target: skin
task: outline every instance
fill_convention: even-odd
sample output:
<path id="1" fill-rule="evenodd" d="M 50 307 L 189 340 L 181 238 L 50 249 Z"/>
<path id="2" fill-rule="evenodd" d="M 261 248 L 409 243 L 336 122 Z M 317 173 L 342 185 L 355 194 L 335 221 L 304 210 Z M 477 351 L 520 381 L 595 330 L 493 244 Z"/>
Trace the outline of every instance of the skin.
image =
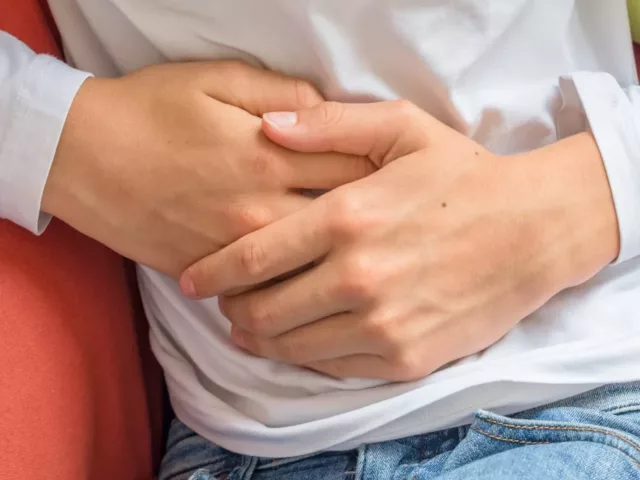
<path id="1" fill-rule="evenodd" d="M 583 283 L 615 259 L 619 250 L 617 219 L 604 167 L 595 140 L 586 132 L 523 155 L 497 156 L 409 103 L 402 101 L 362 105 L 351 105 L 327 102 L 305 110 L 264 115 L 263 132 L 275 143 L 299 152 L 336 152 L 367 157 L 380 169 L 371 175 L 327 193 L 299 211 L 246 236 L 191 266 L 180 279 L 184 293 L 196 298 L 222 294 L 221 307 L 232 323 L 232 337 L 238 346 L 256 355 L 302 366 L 336 377 L 371 377 L 403 382 L 418 379 L 455 360 L 477 352 L 496 342 L 517 323 L 562 290 Z M 273 282 L 285 273 L 307 266 L 305 272 Z"/>
<path id="2" fill-rule="evenodd" d="M 42 209 L 125 256 L 174 277 L 178 276 L 189 264 L 252 231 L 307 206 L 311 200 L 301 195 L 300 190 L 311 188 L 330 189 L 363 177 L 375 170 L 373 164 L 363 157 L 334 153 L 324 154 L 292 152 L 267 140 L 261 130 L 260 114 L 275 109 L 294 109 L 317 104 L 322 101 L 320 94 L 307 82 L 258 69 L 233 61 L 164 64 L 149 67 L 117 79 L 90 79 L 84 83 L 74 101 L 63 130 L 43 196 Z"/>

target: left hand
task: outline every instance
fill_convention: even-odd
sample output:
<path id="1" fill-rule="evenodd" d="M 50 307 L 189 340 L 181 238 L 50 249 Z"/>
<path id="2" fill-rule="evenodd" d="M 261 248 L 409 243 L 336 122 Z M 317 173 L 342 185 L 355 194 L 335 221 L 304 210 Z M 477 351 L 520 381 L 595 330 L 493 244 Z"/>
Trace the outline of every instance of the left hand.
<path id="1" fill-rule="evenodd" d="M 262 128 L 271 140 L 293 150 L 308 152 L 339 152 L 367 156 L 381 168 L 370 176 L 327 193 L 302 210 L 246 236 L 189 268 L 182 277 L 182 286 L 192 281 L 199 296 L 223 294 L 263 283 L 311 263 L 312 268 L 275 284 L 222 299 L 221 306 L 233 325 L 232 339 L 253 354 L 307 367 L 335 377 L 372 377 L 404 382 L 421 378 L 450 362 L 477 352 L 496 342 L 517 323 L 563 289 L 584 282 L 617 257 L 618 248 L 617 220 L 604 168 L 593 137 L 586 132 L 524 155 L 497 156 L 405 101 L 360 105 L 327 103 L 296 113 L 278 113 L 265 116 Z"/>

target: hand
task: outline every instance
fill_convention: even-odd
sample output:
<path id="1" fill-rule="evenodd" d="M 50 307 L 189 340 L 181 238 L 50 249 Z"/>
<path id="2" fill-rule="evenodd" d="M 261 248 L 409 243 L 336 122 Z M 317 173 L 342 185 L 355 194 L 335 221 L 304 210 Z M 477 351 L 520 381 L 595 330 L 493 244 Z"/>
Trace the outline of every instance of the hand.
<path id="1" fill-rule="evenodd" d="M 337 377 L 358 376 L 404 381 L 421 378 L 452 361 L 480 351 L 500 339 L 514 325 L 564 288 L 584 282 L 616 257 L 618 249 L 617 222 L 604 168 L 593 138 L 585 133 L 524 155 L 497 156 L 404 101 L 366 105 L 323 104 L 296 114 L 280 113 L 265 116 L 264 131 L 275 142 L 292 149 L 307 152 L 333 151 L 367 156 L 382 169 L 368 177 L 325 194 L 303 210 L 251 234 L 187 269 L 182 279 L 183 285 L 193 281 L 198 295 L 223 294 L 234 288 L 252 286 L 312 262 L 312 269 L 270 287 L 223 298 L 220 306 L 233 323 L 232 336 L 238 345 L 257 355 L 300 365 Z"/>
<path id="2" fill-rule="evenodd" d="M 339 154 L 298 154 L 269 142 L 262 133 L 259 115 L 272 109 L 295 108 L 317 104 L 323 99 L 309 83 L 233 62 L 170 64 L 146 68 L 119 79 L 90 79 L 79 91 L 66 122 L 44 193 L 42 208 L 82 232 L 127 257 L 176 277 L 186 266 L 249 232 L 300 209 L 311 201 L 299 193 L 299 189 L 330 189 L 370 173 L 374 168 L 367 159 Z"/>

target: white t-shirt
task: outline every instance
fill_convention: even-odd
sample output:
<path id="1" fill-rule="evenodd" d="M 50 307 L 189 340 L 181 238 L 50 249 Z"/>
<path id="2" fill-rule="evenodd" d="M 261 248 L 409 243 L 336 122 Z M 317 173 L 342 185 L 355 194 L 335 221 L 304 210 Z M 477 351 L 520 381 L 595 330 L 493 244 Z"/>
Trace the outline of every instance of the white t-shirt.
<path id="1" fill-rule="evenodd" d="M 182 421 L 203 436 L 228 449 L 247 454 L 272 457 L 300 455 L 321 450 L 353 448 L 361 444 L 418 434 L 466 423 L 478 407 L 506 414 L 559 399 L 608 383 L 640 379 L 640 191 L 640 110 L 625 0 L 50 0 L 71 60 L 79 67 L 99 75 L 116 75 L 164 60 L 238 58 L 312 80 L 329 100 L 358 101 L 406 98 L 499 154 L 526 151 L 591 127 L 603 154 L 619 218 L 622 246 L 620 259 L 587 284 L 562 293 L 517 326 L 494 346 L 417 382 L 396 384 L 360 379 L 333 379 L 291 366 L 246 355 L 231 345 L 228 322 L 220 312 L 216 300 L 190 301 L 181 295 L 175 282 L 147 268 L 140 267 L 140 286 L 152 329 L 152 346 L 165 371 L 174 409 Z M 0 201 L 0 214 L 35 230 L 37 211 L 20 215 Z M 0 167 L 13 159 L 0 147 Z"/>

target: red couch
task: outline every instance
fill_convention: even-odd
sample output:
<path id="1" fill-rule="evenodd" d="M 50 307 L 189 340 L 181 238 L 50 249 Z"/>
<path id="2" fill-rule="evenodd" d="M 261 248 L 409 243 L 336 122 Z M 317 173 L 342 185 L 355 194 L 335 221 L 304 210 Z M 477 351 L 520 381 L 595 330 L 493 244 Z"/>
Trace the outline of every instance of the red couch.
<path id="1" fill-rule="evenodd" d="M 42 237 L 38 238 L 5 221 L 0 221 L 0 251 L 3 255 L 0 276 L 0 480 L 43 478 L 51 480 L 151 480 L 161 452 L 162 386 L 161 372 L 151 356 L 147 339 L 147 329 L 131 279 L 132 270 L 115 253 L 55 221 Z M 0 0 L 0 28 L 18 37 L 39 52 L 60 56 L 58 37 L 44 0 Z"/>

